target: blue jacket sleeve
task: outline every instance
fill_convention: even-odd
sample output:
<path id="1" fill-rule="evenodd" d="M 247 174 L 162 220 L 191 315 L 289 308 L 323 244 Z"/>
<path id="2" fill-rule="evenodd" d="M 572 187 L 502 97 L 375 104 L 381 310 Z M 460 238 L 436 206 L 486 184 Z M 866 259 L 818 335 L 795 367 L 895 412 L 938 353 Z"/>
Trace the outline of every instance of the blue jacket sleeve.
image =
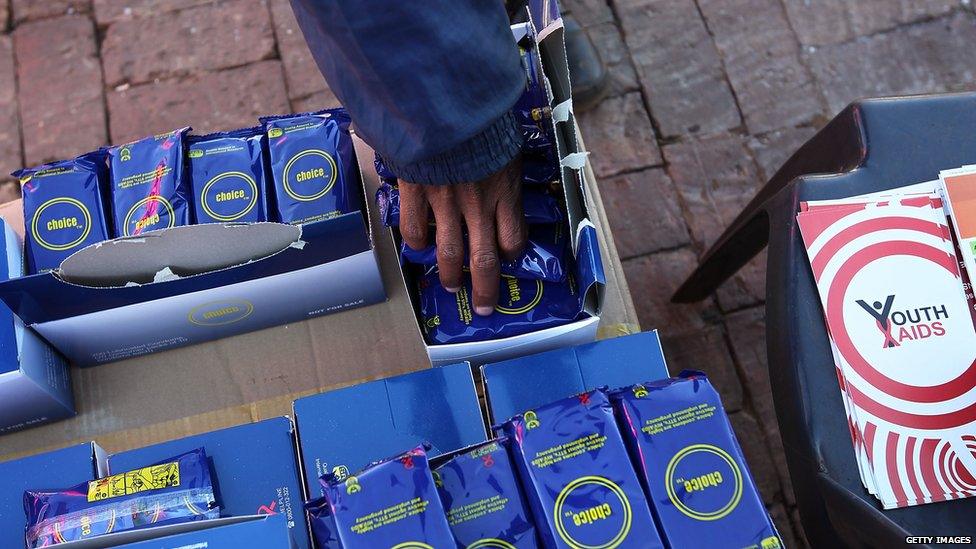
<path id="1" fill-rule="evenodd" d="M 404 180 L 425 184 L 446 184 L 477 181 L 501 169 L 518 155 L 523 138 L 511 110 L 525 87 L 525 77 L 502 0 L 426 0 L 419 2 L 404 0 L 291 0 L 296 16 L 313 55 L 329 86 L 352 116 L 359 134 L 378 152 L 388 166 Z"/>

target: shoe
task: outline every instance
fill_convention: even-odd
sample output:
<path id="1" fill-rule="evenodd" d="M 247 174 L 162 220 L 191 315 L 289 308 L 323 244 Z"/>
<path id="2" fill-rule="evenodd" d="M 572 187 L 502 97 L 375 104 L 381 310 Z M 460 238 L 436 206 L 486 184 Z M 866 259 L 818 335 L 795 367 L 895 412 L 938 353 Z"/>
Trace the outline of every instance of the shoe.
<path id="1" fill-rule="evenodd" d="M 604 98 L 609 90 L 610 79 L 607 68 L 595 46 L 585 31 L 571 15 L 563 15 L 565 43 L 572 89 L 574 112 L 579 113 L 584 112 L 593 108 Z"/>

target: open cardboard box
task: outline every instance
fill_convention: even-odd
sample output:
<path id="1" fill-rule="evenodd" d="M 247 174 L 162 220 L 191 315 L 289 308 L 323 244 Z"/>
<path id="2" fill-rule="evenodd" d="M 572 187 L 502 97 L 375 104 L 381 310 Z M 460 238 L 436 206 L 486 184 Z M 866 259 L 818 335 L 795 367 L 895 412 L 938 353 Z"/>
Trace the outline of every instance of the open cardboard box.
<path id="1" fill-rule="evenodd" d="M 578 320 L 564 325 L 501 339 L 453 344 L 424 344 L 432 365 L 439 366 L 465 361 L 478 365 L 593 341 L 597 336 L 607 283 L 596 224 L 603 222 L 597 216 L 591 219 L 584 189 L 589 185 L 594 186 L 592 172 L 586 169 L 586 153 L 577 135 L 575 119 L 572 111 L 571 88 L 563 34 L 563 24 L 554 3 L 533 2 L 529 10 L 530 22 L 511 26 L 516 42 L 529 46 L 529 54 L 536 56 L 542 67 L 541 78 L 549 99 L 557 154 L 561 164 L 562 202 L 566 205 L 568 234 L 572 235 L 571 248 L 574 260 L 571 272 L 583 302 L 583 314 Z M 408 269 L 401 264 L 400 271 L 405 289 L 412 298 L 417 314 L 417 329 L 423 339 L 416 283 Z M 364 174 L 373 169 L 372 158 L 364 155 L 358 157 Z M 397 249 L 403 241 L 395 227 L 390 233 Z"/>
<path id="2" fill-rule="evenodd" d="M 301 226 L 276 223 L 187 225 L 111 240 L 88 246 L 65 259 L 57 270 L 0 282 L 0 298 L 13 312 L 77 366 L 91 366 L 221 338 L 379 302 L 386 298 L 372 241 L 368 218 L 369 202 L 360 196 L 367 215 L 359 211 Z"/>

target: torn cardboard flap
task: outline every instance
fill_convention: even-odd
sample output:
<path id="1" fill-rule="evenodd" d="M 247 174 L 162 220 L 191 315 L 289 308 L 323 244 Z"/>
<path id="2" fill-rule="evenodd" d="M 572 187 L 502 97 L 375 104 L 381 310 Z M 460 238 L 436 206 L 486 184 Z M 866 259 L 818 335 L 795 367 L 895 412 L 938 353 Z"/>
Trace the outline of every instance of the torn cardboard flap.
<path id="1" fill-rule="evenodd" d="M 301 227 L 276 223 L 256 223 L 252 224 L 208 224 L 177 227 L 108 241 L 85 248 L 67 258 L 62 264 L 58 273 L 62 280 L 78 285 L 98 287 L 115 287 L 168 281 L 236 266 L 266 258 L 301 242 Z"/>

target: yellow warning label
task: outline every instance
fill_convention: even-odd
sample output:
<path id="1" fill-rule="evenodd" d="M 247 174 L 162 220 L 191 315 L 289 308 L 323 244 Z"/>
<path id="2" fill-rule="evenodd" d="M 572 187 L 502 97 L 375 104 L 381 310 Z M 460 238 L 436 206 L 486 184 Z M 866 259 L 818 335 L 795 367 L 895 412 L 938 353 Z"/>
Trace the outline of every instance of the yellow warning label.
<path id="1" fill-rule="evenodd" d="M 145 491 L 180 486 L 179 466 L 178 461 L 144 468 L 92 481 L 88 483 L 88 501 L 93 502 Z"/>

